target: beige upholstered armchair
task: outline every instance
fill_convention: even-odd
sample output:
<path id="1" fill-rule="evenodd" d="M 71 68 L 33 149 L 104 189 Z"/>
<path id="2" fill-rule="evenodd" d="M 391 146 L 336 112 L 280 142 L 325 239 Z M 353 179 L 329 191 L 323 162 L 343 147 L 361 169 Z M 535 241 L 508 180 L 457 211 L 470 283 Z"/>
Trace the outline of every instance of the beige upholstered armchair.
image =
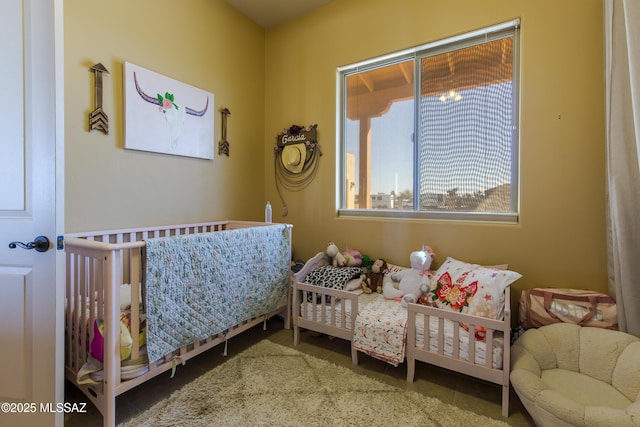
<path id="1" fill-rule="evenodd" d="M 528 330 L 511 346 L 511 383 L 523 404 L 538 426 L 605 426 L 609 427 L 640 426 L 640 338 L 618 331 L 561 323 Z"/>

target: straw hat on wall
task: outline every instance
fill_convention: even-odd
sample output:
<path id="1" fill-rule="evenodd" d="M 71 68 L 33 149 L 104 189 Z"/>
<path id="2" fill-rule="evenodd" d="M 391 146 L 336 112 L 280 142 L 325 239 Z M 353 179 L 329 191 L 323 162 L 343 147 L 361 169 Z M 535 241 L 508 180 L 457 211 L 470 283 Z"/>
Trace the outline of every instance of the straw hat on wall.
<path id="1" fill-rule="evenodd" d="M 281 158 L 283 165 L 289 172 L 297 174 L 301 172 L 305 163 L 306 159 L 306 146 L 302 143 L 297 143 L 299 144 L 286 145 L 283 149 Z"/>

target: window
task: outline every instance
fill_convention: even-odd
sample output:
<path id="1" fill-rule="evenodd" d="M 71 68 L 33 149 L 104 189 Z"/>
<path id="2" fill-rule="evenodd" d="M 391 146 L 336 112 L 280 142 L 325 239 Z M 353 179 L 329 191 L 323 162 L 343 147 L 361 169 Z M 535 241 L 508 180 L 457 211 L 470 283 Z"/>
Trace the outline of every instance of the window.
<path id="1" fill-rule="evenodd" d="M 340 215 L 492 220 L 518 222 L 518 94 L 519 20 L 368 61 L 340 68 L 338 72 L 338 89 L 340 154 Z"/>

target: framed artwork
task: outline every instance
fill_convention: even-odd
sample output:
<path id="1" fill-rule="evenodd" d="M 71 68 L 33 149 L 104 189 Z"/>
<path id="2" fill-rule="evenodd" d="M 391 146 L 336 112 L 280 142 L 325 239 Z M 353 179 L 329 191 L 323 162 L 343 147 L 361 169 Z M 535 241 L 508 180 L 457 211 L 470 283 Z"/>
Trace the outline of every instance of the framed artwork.
<path id="1" fill-rule="evenodd" d="M 124 148 L 206 159 L 214 159 L 214 94 L 154 72 L 128 62 L 124 62 L 124 73 L 125 125 Z"/>

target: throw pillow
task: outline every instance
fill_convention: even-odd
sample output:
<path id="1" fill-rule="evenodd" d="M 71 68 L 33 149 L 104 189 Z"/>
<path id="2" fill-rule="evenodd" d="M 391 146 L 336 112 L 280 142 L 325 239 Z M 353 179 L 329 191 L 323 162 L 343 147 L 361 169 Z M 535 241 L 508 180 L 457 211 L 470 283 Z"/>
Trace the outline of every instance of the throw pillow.
<path id="1" fill-rule="evenodd" d="M 505 295 L 505 289 L 522 276 L 519 273 L 504 269 L 493 268 L 465 262 L 449 257 L 434 274 L 431 290 L 431 299 L 437 307 L 482 317 L 499 320 L 504 317 Z"/>
<path id="2" fill-rule="evenodd" d="M 319 267 L 310 272 L 304 280 L 307 283 L 318 286 L 327 288 L 343 290 L 349 281 L 358 277 L 362 274 L 362 270 L 358 267 L 334 267 L 330 265 Z"/>

